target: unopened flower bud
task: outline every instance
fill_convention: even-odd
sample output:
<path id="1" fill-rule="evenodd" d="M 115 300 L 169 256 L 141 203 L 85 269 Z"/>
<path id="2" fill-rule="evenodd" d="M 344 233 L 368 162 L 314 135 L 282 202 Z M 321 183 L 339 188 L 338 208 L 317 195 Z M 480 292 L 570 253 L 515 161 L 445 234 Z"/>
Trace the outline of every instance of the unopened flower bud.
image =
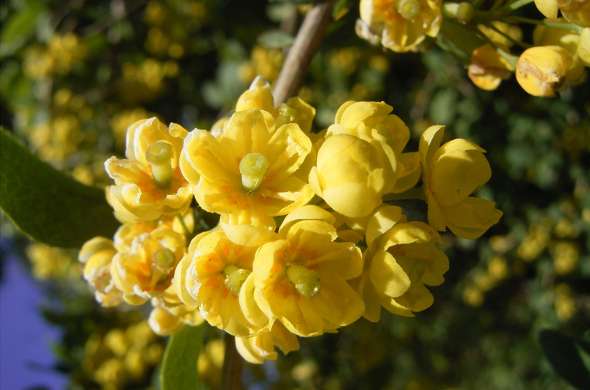
<path id="1" fill-rule="evenodd" d="M 540 96 L 547 97 L 554 96 L 556 92 L 564 83 L 573 61 L 572 56 L 567 50 L 559 46 L 541 46 L 530 48 L 524 51 L 521 55 L 517 63 L 516 70 L 516 77 L 518 82 L 525 91 L 534 96 Z"/>

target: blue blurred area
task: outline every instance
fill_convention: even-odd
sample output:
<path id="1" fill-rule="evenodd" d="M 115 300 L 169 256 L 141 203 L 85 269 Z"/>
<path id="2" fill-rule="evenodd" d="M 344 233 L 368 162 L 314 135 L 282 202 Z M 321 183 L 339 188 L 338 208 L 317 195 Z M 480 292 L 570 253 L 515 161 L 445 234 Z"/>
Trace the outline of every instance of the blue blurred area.
<path id="1" fill-rule="evenodd" d="M 46 299 L 40 287 L 27 272 L 21 262 L 10 252 L 10 241 L 0 238 L 0 260 L 2 264 L 2 277 L 0 285 L 0 390 L 19 390 L 33 387 L 49 389 L 58 389 L 65 388 L 67 381 L 66 377 L 51 369 L 55 361 L 52 354 L 51 343 L 58 341 L 59 331 L 45 323 L 38 309 L 39 305 Z"/>

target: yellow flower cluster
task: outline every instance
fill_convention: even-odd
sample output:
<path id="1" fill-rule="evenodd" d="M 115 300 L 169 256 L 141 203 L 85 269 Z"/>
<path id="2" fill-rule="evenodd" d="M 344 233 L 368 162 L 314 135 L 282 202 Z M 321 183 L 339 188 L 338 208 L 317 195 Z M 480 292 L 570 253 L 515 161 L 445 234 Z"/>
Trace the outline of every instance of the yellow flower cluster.
<path id="1" fill-rule="evenodd" d="M 159 362 L 163 353 L 163 346 L 146 322 L 142 321 L 132 324 L 127 327 L 110 329 L 106 334 L 95 334 L 90 337 L 85 346 L 82 366 L 85 372 L 104 389 L 118 389 L 132 387 L 144 380 L 146 373 L 150 372 Z"/>
<path id="2" fill-rule="evenodd" d="M 175 123 L 167 127 L 155 118 L 140 120 L 127 128 L 126 159 L 110 158 L 104 165 L 115 183 L 105 191 L 117 217 L 124 223 L 112 239 L 97 237 L 84 244 L 79 256 L 85 264 L 84 275 L 103 305 L 110 306 L 124 302 L 134 305 L 150 301 L 153 307 L 148 324 L 159 334 L 170 334 L 182 324 L 197 324 L 201 319 L 235 336 L 237 350 L 251 364 L 277 358 L 277 349 L 285 353 L 299 349 L 298 337 L 310 337 L 337 331 L 363 317 L 377 322 L 382 307 L 396 315 L 411 316 L 430 307 L 434 301 L 430 288 L 442 284 L 450 262 L 440 248 L 441 239 L 438 232 L 447 228 L 462 238 L 478 238 L 502 216 L 491 201 L 474 197 L 473 192 L 490 179 L 491 171 L 482 148 L 461 138 L 443 144 L 444 127 L 432 126 L 422 136 L 419 151 L 407 152 L 410 130 L 385 102 L 345 102 L 336 113 L 334 123 L 321 133 L 311 133 L 315 109 L 298 97 L 276 106 L 268 83 L 258 77 L 237 101 L 233 114 L 216 123 L 210 131 L 198 129 L 188 132 Z M 428 221 L 409 221 L 401 207 L 392 203 L 411 194 L 428 202 Z M 217 227 L 192 235 L 194 222 L 189 208 L 193 196 L 200 209 L 220 215 Z M 414 188 L 421 179 L 424 187 Z"/>
<path id="3" fill-rule="evenodd" d="M 32 265 L 32 273 L 34 277 L 41 280 L 54 279 L 72 279 L 79 278 L 81 272 L 79 266 L 75 261 L 75 257 L 65 249 L 58 248 L 39 243 L 32 243 L 26 248 L 26 253 Z"/>
<path id="4" fill-rule="evenodd" d="M 75 65 L 85 58 L 86 54 L 86 47 L 74 33 L 67 33 L 63 35 L 53 35 L 45 48 L 36 47 L 31 49 L 26 53 L 24 61 L 24 70 L 32 79 L 39 79 L 48 77 L 55 74 L 66 74 L 70 72 Z"/>

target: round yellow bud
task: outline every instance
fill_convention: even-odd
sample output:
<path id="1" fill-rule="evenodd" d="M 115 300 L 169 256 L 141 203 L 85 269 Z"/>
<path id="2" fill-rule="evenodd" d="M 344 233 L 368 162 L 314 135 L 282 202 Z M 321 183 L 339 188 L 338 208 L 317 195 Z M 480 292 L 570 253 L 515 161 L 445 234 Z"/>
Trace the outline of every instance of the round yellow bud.
<path id="1" fill-rule="evenodd" d="M 534 96 L 550 97 L 555 95 L 556 92 L 564 83 L 573 61 L 572 55 L 565 49 L 559 46 L 539 46 L 527 49 L 521 55 L 517 63 L 516 72 L 517 81 L 526 92 Z"/>

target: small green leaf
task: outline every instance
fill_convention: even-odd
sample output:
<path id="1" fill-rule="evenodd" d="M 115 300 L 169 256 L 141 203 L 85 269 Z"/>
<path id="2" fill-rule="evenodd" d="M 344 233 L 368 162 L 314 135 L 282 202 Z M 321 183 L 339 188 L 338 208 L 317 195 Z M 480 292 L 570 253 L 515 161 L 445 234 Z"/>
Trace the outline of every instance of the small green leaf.
<path id="1" fill-rule="evenodd" d="M 547 329 L 540 332 L 539 341 L 547 359 L 556 373 L 573 386 L 582 389 L 590 389 L 590 344 L 584 341 L 580 341 L 554 330 Z"/>
<path id="2" fill-rule="evenodd" d="M 474 31 L 463 25 L 445 18 L 443 21 L 440 32 L 437 36 L 436 41 L 437 45 L 444 50 L 453 54 L 465 63 L 468 63 L 471 57 L 472 51 L 486 43 L 481 33 Z"/>
<path id="3" fill-rule="evenodd" d="M 161 390 L 192 390 L 206 388 L 203 384 L 199 382 L 197 371 L 197 359 L 203 342 L 204 326 L 202 325 L 197 327 L 185 326 L 171 337 L 168 342 L 160 370 L 160 384 Z"/>
<path id="4" fill-rule="evenodd" d="M 0 57 L 10 55 L 20 48 L 35 31 L 39 19 L 45 9 L 42 3 L 34 1 L 36 2 L 30 2 L 8 20 L 4 26 L 0 34 Z"/>
<path id="5" fill-rule="evenodd" d="M 15 137 L 0 127 L 0 208 L 22 232 L 36 240 L 50 245 L 62 247 L 79 247 L 90 238 L 97 236 L 112 236 L 118 225 L 111 208 L 106 201 L 104 192 L 100 189 L 84 185 L 67 176 L 34 156 Z"/>
<path id="6" fill-rule="evenodd" d="M 294 39 L 291 35 L 283 31 L 279 30 L 273 30 L 262 33 L 258 38 L 258 42 L 263 46 L 269 48 L 284 48 L 289 46 L 293 44 Z"/>

